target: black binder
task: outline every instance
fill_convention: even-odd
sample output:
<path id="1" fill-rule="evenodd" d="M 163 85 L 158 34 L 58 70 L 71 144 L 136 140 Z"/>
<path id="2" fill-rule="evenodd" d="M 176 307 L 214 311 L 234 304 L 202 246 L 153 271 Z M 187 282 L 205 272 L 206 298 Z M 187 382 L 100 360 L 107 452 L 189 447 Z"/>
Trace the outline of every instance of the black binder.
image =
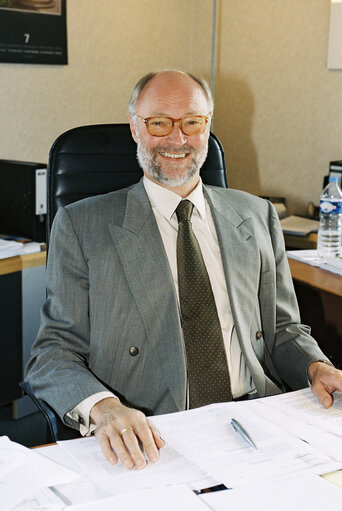
<path id="1" fill-rule="evenodd" d="M 41 163 L 25 162 L 9 160 L 0 160 L 0 233 L 32 239 L 33 241 L 46 242 L 46 164 Z"/>

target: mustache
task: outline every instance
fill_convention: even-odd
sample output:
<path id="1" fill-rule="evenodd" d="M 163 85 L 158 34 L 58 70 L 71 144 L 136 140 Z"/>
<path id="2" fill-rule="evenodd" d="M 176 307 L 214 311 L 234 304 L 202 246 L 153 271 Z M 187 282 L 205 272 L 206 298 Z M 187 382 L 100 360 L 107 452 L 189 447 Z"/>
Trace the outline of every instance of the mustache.
<path id="1" fill-rule="evenodd" d="M 161 152 L 172 153 L 176 154 L 189 153 L 195 152 L 195 149 L 191 146 L 187 144 L 186 144 L 181 147 L 167 146 L 159 146 L 155 147 L 150 151 L 154 154 L 157 154 Z"/>

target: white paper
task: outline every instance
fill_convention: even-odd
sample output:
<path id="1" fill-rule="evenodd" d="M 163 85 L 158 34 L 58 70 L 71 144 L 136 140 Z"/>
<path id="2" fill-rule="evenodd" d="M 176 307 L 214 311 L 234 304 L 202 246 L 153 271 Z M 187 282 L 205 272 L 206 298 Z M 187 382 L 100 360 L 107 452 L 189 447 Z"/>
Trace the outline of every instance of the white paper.
<path id="1" fill-rule="evenodd" d="M 326 410 L 310 390 L 310 388 L 306 388 L 298 391 L 265 398 L 261 402 L 266 406 L 273 407 L 280 410 L 290 416 L 293 416 L 307 424 L 311 424 L 336 435 L 342 436 L 342 393 L 337 391 L 333 393 L 334 401 L 332 407 Z"/>
<path id="2" fill-rule="evenodd" d="M 60 500 L 50 488 L 45 488 L 37 491 L 33 497 L 26 499 L 15 507 L 13 511 L 52 511 L 62 511 L 65 507 L 64 502 Z"/>
<path id="3" fill-rule="evenodd" d="M 318 251 L 314 249 L 312 250 L 295 250 L 286 252 L 288 257 L 302 262 L 314 266 L 319 267 L 324 270 L 332 272 L 337 274 L 342 275 L 342 257 L 331 257 L 327 259 L 323 259 L 318 256 Z"/>
<path id="4" fill-rule="evenodd" d="M 286 253 L 288 257 L 302 262 L 313 266 L 319 267 L 322 262 L 322 260 L 318 255 L 317 250 L 313 249 L 314 250 L 297 250 L 287 251 Z"/>
<path id="5" fill-rule="evenodd" d="M 280 481 L 273 481 L 271 485 L 267 481 L 256 485 L 250 485 L 247 492 L 244 488 L 211 493 L 200 496 L 201 500 L 208 504 L 213 511 L 243 511 L 247 510 L 254 511 L 310 511 L 337 510 L 341 508 L 342 489 L 335 486 L 318 476 L 305 474 L 289 479 L 284 479 Z"/>
<path id="6" fill-rule="evenodd" d="M 314 426 L 303 421 L 291 415 L 284 413 L 281 409 L 281 407 L 277 408 L 265 405 L 265 399 L 261 400 L 255 400 L 245 403 L 249 410 L 261 416 L 266 420 L 276 425 L 291 434 L 308 443 L 334 460 L 342 462 L 342 438 L 335 435 L 324 430 L 320 427 Z"/>
<path id="7" fill-rule="evenodd" d="M 83 471 L 75 460 L 64 451 L 60 446 L 55 444 L 35 449 L 35 452 L 80 474 L 80 478 L 74 481 L 57 485 L 39 490 L 31 497 L 20 503 L 13 511 L 47 511 L 45 510 L 58 511 L 68 509 L 68 506 L 79 504 L 84 504 L 90 502 L 97 502 L 105 498 L 109 498 L 111 494 L 96 486 Z"/>
<path id="8" fill-rule="evenodd" d="M 87 505 L 69 507 L 67 511 L 111 511 L 115 510 L 122 511 L 136 511 L 140 510 L 157 511 L 173 511 L 177 510 L 196 511 L 208 511 L 210 508 L 185 485 L 178 485 L 176 486 L 150 489 L 146 490 L 134 491 L 118 497 L 113 497 L 107 500 L 99 502 L 86 504 Z"/>
<path id="9" fill-rule="evenodd" d="M 23 248 L 23 243 L 19 242 L 4 240 L 5 239 L 0 239 L 0 259 L 16 256 L 20 254 Z"/>
<path id="10" fill-rule="evenodd" d="M 340 275 L 342 275 L 342 258 L 340 257 L 336 257 L 332 258 L 329 258 L 321 263 L 320 267 L 325 270 L 336 273 Z"/>
<path id="11" fill-rule="evenodd" d="M 248 484 L 252 481 L 282 476 L 304 471 L 311 471 L 315 473 L 321 473 L 340 468 L 340 464 L 331 461 L 329 457 L 321 453 L 315 449 L 244 409 L 243 402 L 218 404 L 166 416 L 154 417 L 154 421 L 161 432 L 163 437 L 215 478 L 223 483 L 228 487 L 235 487 L 241 484 Z M 250 434 L 258 449 L 254 449 L 241 438 L 229 424 L 233 417 L 239 421 Z"/>
<path id="12" fill-rule="evenodd" d="M 115 465 L 109 464 L 104 457 L 96 438 L 92 437 L 60 442 L 57 443 L 76 460 L 87 474 L 90 479 L 98 486 L 113 495 L 129 492 L 133 489 L 141 489 L 186 483 L 192 488 L 197 489 L 205 488 L 218 484 L 218 481 L 210 477 L 196 465 L 181 454 L 170 445 L 167 445 L 160 450 L 160 458 L 157 463 L 153 464 L 149 463 L 143 470 L 128 470 L 123 467 L 120 462 Z"/>
<path id="13" fill-rule="evenodd" d="M 64 483 L 76 480 L 79 476 L 74 472 L 43 457 L 31 450 L 16 443 L 11 441 L 6 437 L 0 437 L 0 459 L 7 463 L 12 457 L 13 463 L 10 462 L 10 469 L 6 474 L 4 469 L 5 463 L 3 465 L 3 474 L 0 480 L 0 496 L 1 510 L 4 511 L 10 510 L 25 499 L 35 495 L 39 489 L 56 484 Z"/>

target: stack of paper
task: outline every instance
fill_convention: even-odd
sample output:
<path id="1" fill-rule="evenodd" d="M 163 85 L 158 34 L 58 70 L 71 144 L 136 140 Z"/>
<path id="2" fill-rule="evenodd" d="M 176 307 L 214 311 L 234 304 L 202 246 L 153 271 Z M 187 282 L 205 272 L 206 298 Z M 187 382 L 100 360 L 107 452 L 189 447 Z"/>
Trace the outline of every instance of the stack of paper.
<path id="1" fill-rule="evenodd" d="M 42 488 L 73 481 L 79 478 L 78 474 L 16 443 L 10 441 L 8 437 L 2 436 L 0 439 L 0 503 L 2 511 L 10 511 L 18 504 L 29 497 L 33 495 Z"/>
<path id="2" fill-rule="evenodd" d="M 40 252 L 42 248 L 43 244 L 36 242 L 29 242 L 23 243 L 19 242 L 0 239 L 0 259 L 8 258 L 19 255 L 23 255 Z"/>
<path id="3" fill-rule="evenodd" d="M 152 417 L 166 442 L 157 464 L 148 464 L 144 470 L 127 470 L 120 464 L 110 465 L 105 459 L 95 437 L 67 441 L 38 450 L 42 455 L 11 442 L 5 437 L 0 437 L 0 493 L 1 511 L 47 511 L 92 511 L 117 509 L 131 511 L 137 508 L 155 510 L 183 509 L 204 510 L 206 506 L 215 511 L 253 508 L 257 511 L 299 509 L 303 511 L 322 511 L 325 502 L 339 510 L 342 490 L 323 480 L 330 476 L 321 474 L 342 469 L 342 393 L 335 392 L 334 405 L 326 411 L 309 389 L 248 401 L 215 404 L 192 410 Z M 230 426 L 232 417 L 240 422 L 258 447 L 254 448 Z M 206 488 L 225 485 L 226 490 L 208 494 Z"/>
<path id="4" fill-rule="evenodd" d="M 305 263 L 310 265 L 319 267 L 322 262 L 322 260 L 318 255 L 317 250 L 294 250 L 290 251 L 286 251 L 289 258 L 297 260 Z"/>
<path id="5" fill-rule="evenodd" d="M 295 250 L 293 251 L 287 251 L 287 255 L 291 258 L 305 263 L 311 265 L 316 266 L 329 271 L 342 275 L 342 257 L 335 257 L 327 259 L 323 259 L 318 256 L 317 250 Z"/>
<path id="6" fill-rule="evenodd" d="M 294 235 L 305 236 L 312 232 L 317 232 L 319 221 L 311 219 L 294 215 L 289 216 L 284 218 L 280 220 L 280 222 L 282 229 L 285 234 L 290 234 Z"/>
<path id="7" fill-rule="evenodd" d="M 0 239 L 0 259 L 16 256 L 20 254 L 23 248 L 23 243 L 13 241 L 9 241 L 2 239 Z"/>
<path id="8" fill-rule="evenodd" d="M 336 257 L 334 258 L 330 258 L 320 265 L 321 268 L 326 270 L 331 271 L 340 275 L 342 275 L 342 258 Z"/>

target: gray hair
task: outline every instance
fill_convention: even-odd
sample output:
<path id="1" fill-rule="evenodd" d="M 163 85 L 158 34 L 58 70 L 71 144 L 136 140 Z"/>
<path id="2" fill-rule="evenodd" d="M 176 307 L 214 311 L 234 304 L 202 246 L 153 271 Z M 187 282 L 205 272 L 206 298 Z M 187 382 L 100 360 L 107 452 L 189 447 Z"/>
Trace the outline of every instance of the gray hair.
<path id="1" fill-rule="evenodd" d="M 136 112 L 135 111 L 136 105 L 139 98 L 142 92 L 145 87 L 159 72 L 150 72 L 142 77 L 134 86 L 131 92 L 128 104 L 128 111 L 130 115 L 134 116 Z M 212 94 L 209 86 L 207 82 L 203 79 L 195 76 L 189 73 L 183 73 L 185 74 L 196 82 L 201 88 L 207 100 L 209 108 L 209 112 L 213 112 L 214 107 Z"/>

